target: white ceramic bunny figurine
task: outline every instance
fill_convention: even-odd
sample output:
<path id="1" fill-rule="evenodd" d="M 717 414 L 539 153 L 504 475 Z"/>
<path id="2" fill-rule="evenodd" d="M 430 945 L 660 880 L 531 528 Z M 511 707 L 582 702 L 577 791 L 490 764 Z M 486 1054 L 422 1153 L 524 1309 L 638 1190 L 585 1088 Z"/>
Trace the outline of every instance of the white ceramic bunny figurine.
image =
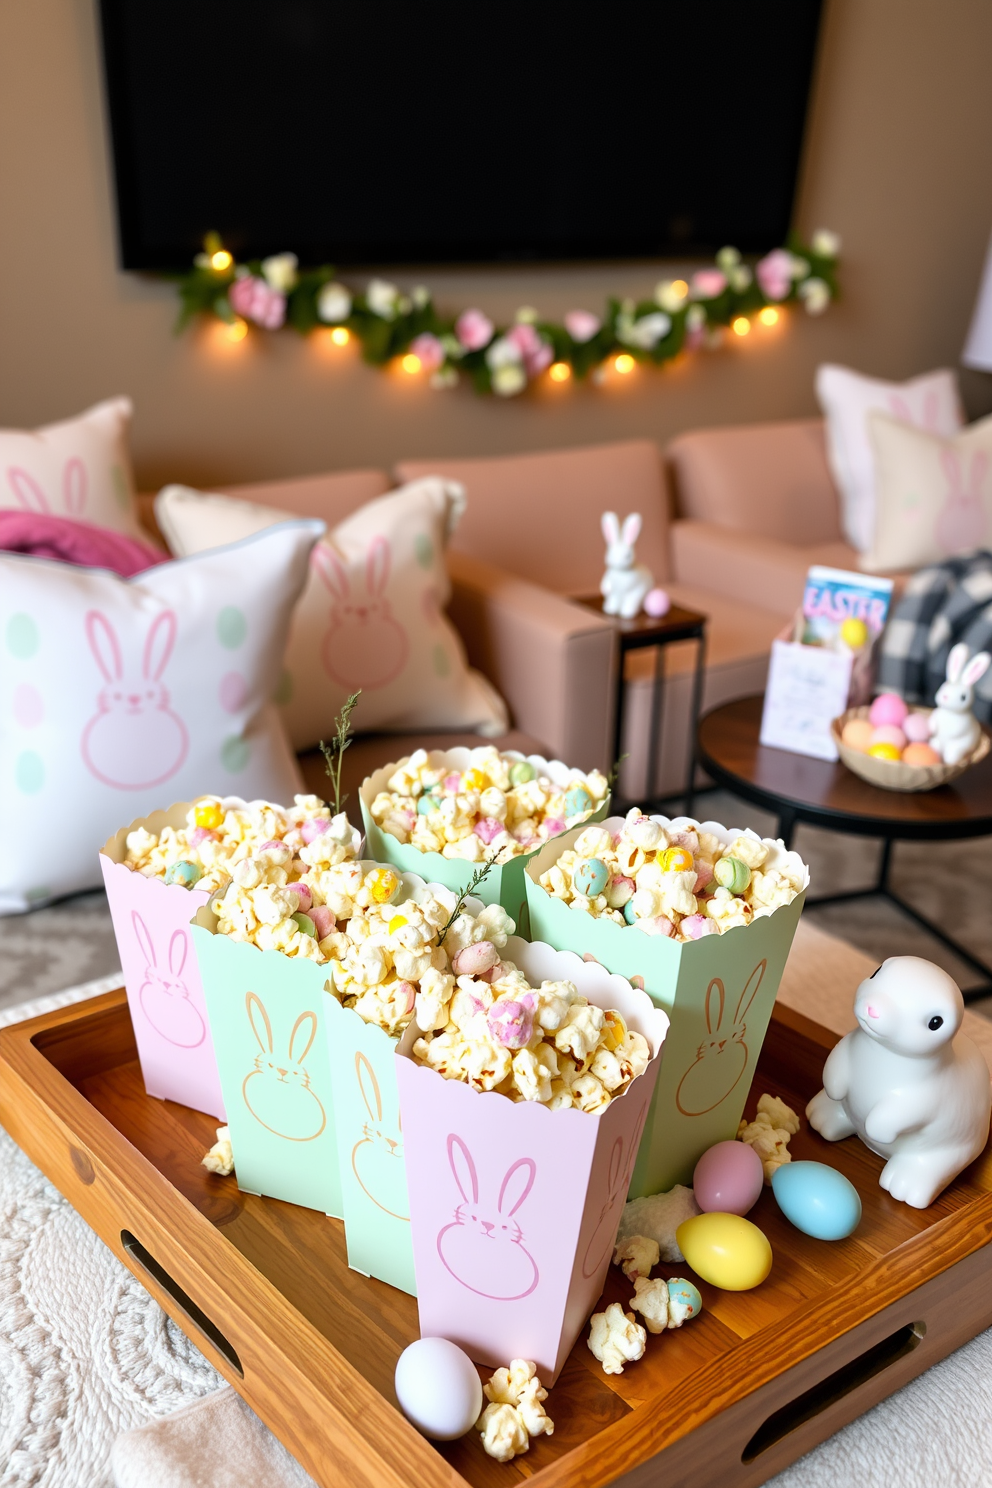
<path id="1" fill-rule="evenodd" d="M 859 1027 L 845 1036 L 830 1053 L 823 1069 L 824 1088 L 810 1102 L 805 1112 L 813 1128 L 830 1142 L 857 1134 L 869 1148 L 887 1159 L 878 1182 L 892 1197 L 917 1208 L 926 1208 L 960 1171 L 982 1152 L 989 1136 L 992 1084 L 984 1057 L 974 1043 L 959 1031 L 965 1006 L 958 986 L 946 972 L 919 957 L 891 957 L 857 987 L 854 1010 Z"/>
<path id="2" fill-rule="evenodd" d="M 946 679 L 936 693 L 936 707 L 929 720 L 933 746 L 947 765 L 955 765 L 974 749 L 980 739 L 981 727 L 972 710 L 974 687 L 988 669 L 992 658 L 988 652 L 980 652 L 969 660 L 968 645 L 959 642 L 948 654 Z"/>
<path id="3" fill-rule="evenodd" d="M 627 619 L 634 619 L 640 611 L 645 597 L 653 586 L 653 576 L 647 568 L 636 566 L 634 545 L 641 531 L 642 521 L 640 514 L 635 513 L 626 517 L 621 525 L 616 512 L 605 512 L 601 519 L 602 533 L 607 542 L 606 561 L 607 567 L 601 582 L 600 591 L 604 599 L 603 613 Z"/>

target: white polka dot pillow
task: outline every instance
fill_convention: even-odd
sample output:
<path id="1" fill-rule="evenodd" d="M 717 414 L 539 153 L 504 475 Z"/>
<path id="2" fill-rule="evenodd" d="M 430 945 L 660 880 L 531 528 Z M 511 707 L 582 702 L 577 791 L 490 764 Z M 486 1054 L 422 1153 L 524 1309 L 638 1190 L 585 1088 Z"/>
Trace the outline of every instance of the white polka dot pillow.
<path id="1" fill-rule="evenodd" d="M 18 554 L 0 553 L 0 913 L 18 912 L 61 895 L 100 885 L 99 849 L 110 834 L 136 817 L 203 793 L 287 801 L 302 786 L 272 695 L 279 679 L 291 611 L 307 578 L 309 554 L 324 525 L 312 520 L 291 520 L 236 545 L 149 569 L 127 580 L 110 573 Z"/>
<path id="2" fill-rule="evenodd" d="M 98 404 L 77 417 L 30 431 L 0 429 L 0 507 L 68 518 L 120 531 L 134 538 L 144 536 L 137 519 L 127 438 L 133 406 L 128 398 L 118 397 Z"/>
<path id="3" fill-rule="evenodd" d="M 505 706 L 486 679 L 467 665 L 463 645 L 443 610 L 451 592 L 443 552 L 465 504 L 462 486 L 429 476 L 366 503 L 333 529 L 312 551 L 310 577 L 293 618 L 279 699 L 290 740 L 297 749 L 306 749 L 331 736 L 336 715 L 349 693 L 362 689 L 354 725 L 360 730 L 462 729 L 497 735 L 509 726 Z M 229 542 L 285 519 L 285 513 L 246 502 L 170 485 L 157 496 L 155 509 L 158 525 L 174 554 L 186 555 Z"/>

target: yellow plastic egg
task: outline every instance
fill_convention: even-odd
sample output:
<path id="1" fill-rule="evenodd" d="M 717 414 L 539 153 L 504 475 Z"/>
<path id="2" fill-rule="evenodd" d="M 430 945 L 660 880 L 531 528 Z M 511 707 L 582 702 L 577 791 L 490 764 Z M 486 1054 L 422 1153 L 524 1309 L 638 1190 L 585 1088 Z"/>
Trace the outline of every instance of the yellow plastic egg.
<path id="1" fill-rule="evenodd" d="M 895 745 L 884 741 L 870 745 L 867 752 L 871 757 L 891 761 L 898 761 L 901 757 L 901 750 Z"/>
<path id="2" fill-rule="evenodd" d="M 848 617 L 841 625 L 840 630 L 841 639 L 851 650 L 857 651 L 863 648 L 868 639 L 868 628 L 863 620 Z"/>
<path id="3" fill-rule="evenodd" d="M 772 1249 L 764 1233 L 748 1220 L 738 1215 L 722 1213 L 704 1213 L 684 1221 L 676 1230 L 676 1241 L 687 1262 L 702 1279 L 725 1290 L 742 1291 L 758 1286 L 769 1274 L 773 1260 Z"/>
<path id="4" fill-rule="evenodd" d="M 219 803 L 212 801 L 205 801 L 194 807 L 194 819 L 196 827 L 212 830 L 220 826 L 223 822 L 225 813 Z"/>
<path id="5" fill-rule="evenodd" d="M 661 866 L 664 872 L 675 871 L 690 871 L 694 865 L 692 853 L 681 847 L 667 848 L 662 857 Z"/>
<path id="6" fill-rule="evenodd" d="M 385 904 L 393 897 L 399 885 L 399 875 L 390 867 L 378 867 L 370 871 L 365 881 L 373 902 L 377 904 Z"/>
<path id="7" fill-rule="evenodd" d="M 489 783 L 487 776 L 477 769 L 469 769 L 462 777 L 461 787 L 462 791 L 473 791 L 482 792 L 488 787 Z"/>
<path id="8" fill-rule="evenodd" d="M 395 933 L 400 929 L 405 926 L 408 922 L 405 916 L 398 914 L 390 919 L 388 926 L 388 933 L 391 935 Z"/>
<path id="9" fill-rule="evenodd" d="M 847 746 L 862 752 L 867 752 L 870 744 L 873 727 L 867 718 L 855 718 L 848 721 L 845 725 L 842 732 L 842 742 Z"/>

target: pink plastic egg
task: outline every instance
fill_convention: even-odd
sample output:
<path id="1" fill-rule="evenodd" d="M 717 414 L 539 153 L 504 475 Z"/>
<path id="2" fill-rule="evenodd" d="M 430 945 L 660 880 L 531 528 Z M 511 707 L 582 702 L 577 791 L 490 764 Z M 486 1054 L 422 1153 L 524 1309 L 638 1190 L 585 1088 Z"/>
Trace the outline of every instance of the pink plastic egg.
<path id="1" fill-rule="evenodd" d="M 887 724 L 874 728 L 869 743 L 869 749 L 872 745 L 881 744 L 888 744 L 892 745 L 901 751 L 906 746 L 907 740 L 906 736 L 902 729 L 896 726 Z"/>
<path id="2" fill-rule="evenodd" d="M 739 1141 L 727 1140 L 710 1147 L 697 1162 L 693 1176 L 693 1189 L 696 1201 L 704 1212 L 746 1215 L 758 1200 L 763 1188 L 763 1170 L 761 1160 L 751 1146 Z"/>
<path id="3" fill-rule="evenodd" d="M 877 696 L 870 707 L 869 716 L 870 721 L 876 728 L 883 725 L 901 726 L 907 715 L 908 709 L 902 698 L 895 694 L 887 693 Z"/>
<path id="4" fill-rule="evenodd" d="M 842 742 L 847 746 L 861 752 L 867 752 L 873 731 L 872 726 L 867 719 L 856 718 L 848 721 L 845 725 L 842 732 Z"/>
<path id="5" fill-rule="evenodd" d="M 902 728 L 908 741 L 916 743 L 928 743 L 930 736 L 930 722 L 929 715 L 925 713 L 910 712 L 902 724 Z"/>
<path id="6" fill-rule="evenodd" d="M 942 763 L 942 758 L 928 743 L 916 741 L 908 744 L 901 755 L 904 763 L 915 766 L 930 766 Z"/>

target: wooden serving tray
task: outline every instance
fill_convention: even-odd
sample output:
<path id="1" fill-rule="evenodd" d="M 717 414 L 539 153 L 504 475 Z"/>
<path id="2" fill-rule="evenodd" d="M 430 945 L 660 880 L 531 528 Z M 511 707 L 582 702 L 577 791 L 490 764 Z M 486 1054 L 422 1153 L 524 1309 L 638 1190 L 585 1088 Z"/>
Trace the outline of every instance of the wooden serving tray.
<path id="1" fill-rule="evenodd" d="M 606 1376 L 580 1338 L 547 1402 L 556 1430 L 509 1465 L 486 1458 L 476 1433 L 439 1447 L 419 1436 L 398 1412 L 391 1386 L 400 1350 L 419 1335 L 415 1300 L 347 1269 L 342 1225 L 303 1208 L 239 1193 L 234 1179 L 211 1176 L 199 1165 L 217 1124 L 210 1117 L 144 1094 L 125 995 L 122 990 L 0 1031 L 0 1122 L 322 1486 L 361 1488 L 509 1488 L 529 1478 L 533 1488 L 593 1488 L 619 1480 L 630 1488 L 664 1482 L 665 1488 L 756 1485 L 992 1323 L 992 1161 L 989 1150 L 925 1213 L 895 1202 L 876 1185 L 881 1162 L 855 1139 L 829 1146 L 804 1126 L 790 1146 L 794 1157 L 826 1160 L 850 1176 L 862 1196 L 865 1214 L 856 1235 L 837 1244 L 811 1240 L 788 1224 L 766 1190 L 751 1216 L 771 1240 L 776 1260 L 769 1280 L 752 1292 L 726 1293 L 700 1282 L 704 1313 L 680 1330 L 648 1338 L 647 1355 L 619 1376 Z M 800 1111 L 815 1090 L 834 1035 L 781 1006 L 769 1027 L 748 1109 L 765 1089 L 781 1095 Z M 603 1300 L 628 1302 L 632 1289 L 612 1267 Z"/>

